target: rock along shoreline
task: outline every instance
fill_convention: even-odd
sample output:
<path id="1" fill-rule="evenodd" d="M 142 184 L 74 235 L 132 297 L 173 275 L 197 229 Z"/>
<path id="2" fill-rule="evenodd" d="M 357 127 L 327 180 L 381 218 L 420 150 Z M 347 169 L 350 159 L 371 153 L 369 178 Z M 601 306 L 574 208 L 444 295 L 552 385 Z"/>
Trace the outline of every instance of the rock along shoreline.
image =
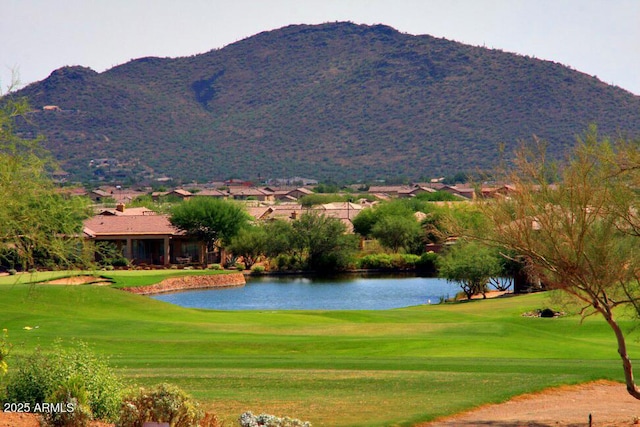
<path id="1" fill-rule="evenodd" d="M 121 290 L 140 295 L 146 295 L 164 293 L 194 289 L 218 288 L 227 287 L 237 287 L 244 286 L 246 281 L 243 273 L 230 273 L 229 274 L 207 275 L 197 276 L 199 275 L 191 275 L 167 278 L 159 283 L 147 286 L 129 287 L 121 288 Z"/>

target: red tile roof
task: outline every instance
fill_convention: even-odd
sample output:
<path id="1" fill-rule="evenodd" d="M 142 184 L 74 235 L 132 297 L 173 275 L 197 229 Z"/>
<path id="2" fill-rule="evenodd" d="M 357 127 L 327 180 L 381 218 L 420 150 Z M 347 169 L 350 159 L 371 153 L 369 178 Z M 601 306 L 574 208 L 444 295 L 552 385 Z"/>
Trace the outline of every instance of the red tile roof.
<path id="1" fill-rule="evenodd" d="M 84 233 L 90 237 L 128 235 L 148 235 L 152 236 L 171 235 L 181 235 L 183 233 L 171 224 L 167 215 L 119 215 L 115 216 L 107 215 L 99 215 L 84 221 Z"/>

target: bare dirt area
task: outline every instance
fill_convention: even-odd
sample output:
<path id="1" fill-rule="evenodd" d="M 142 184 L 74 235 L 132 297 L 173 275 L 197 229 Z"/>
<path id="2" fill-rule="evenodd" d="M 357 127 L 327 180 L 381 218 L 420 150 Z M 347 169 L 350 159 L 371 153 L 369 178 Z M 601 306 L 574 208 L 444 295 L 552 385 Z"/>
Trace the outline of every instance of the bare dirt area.
<path id="1" fill-rule="evenodd" d="M 581 427 L 624 427 L 640 425 L 635 419 L 640 416 L 640 402 L 628 395 L 624 384 L 606 381 L 599 381 L 575 386 L 565 386 L 540 392 L 516 397 L 502 404 L 487 405 L 477 409 L 428 423 L 420 424 L 419 427 Z M 5 413 L 0 412 L 0 427 L 39 427 L 38 416 L 33 414 Z M 92 423 L 90 427 L 109 427 L 111 424 Z M 591 414 L 591 424 L 588 422 Z"/>
<path id="2" fill-rule="evenodd" d="M 78 276 L 73 276 L 47 281 L 46 284 L 61 285 L 76 285 L 91 284 L 98 285 L 102 284 L 107 285 L 112 283 L 104 278 L 88 275 L 80 275 Z"/>
<path id="3" fill-rule="evenodd" d="M 624 384 L 606 381 L 600 381 L 576 386 L 565 386 L 548 390 L 538 393 L 519 396 L 501 404 L 487 405 L 477 409 L 433 422 L 421 424 L 420 427 L 548 427 L 577 427 L 581 426 L 606 427 L 620 427 L 640 425 L 636 418 L 640 416 L 640 402 L 629 395 Z M 588 419 L 591 414 L 591 425 Z"/>
<path id="4" fill-rule="evenodd" d="M 12 413 L 0 412 L 0 427 L 40 427 L 39 416 L 40 415 L 28 413 Z M 114 425 L 100 422 L 92 422 L 88 425 L 91 427 L 111 427 Z"/>

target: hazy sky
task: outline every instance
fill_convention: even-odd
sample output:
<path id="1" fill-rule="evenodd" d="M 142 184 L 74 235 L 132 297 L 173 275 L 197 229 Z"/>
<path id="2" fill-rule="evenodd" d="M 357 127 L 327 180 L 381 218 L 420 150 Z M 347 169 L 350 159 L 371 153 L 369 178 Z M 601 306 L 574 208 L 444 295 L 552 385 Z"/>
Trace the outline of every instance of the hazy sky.
<path id="1" fill-rule="evenodd" d="M 53 70 L 66 65 L 83 65 L 100 72 L 133 59 L 148 56 L 170 57 L 187 56 L 219 48 L 258 33 L 293 24 L 314 24 L 337 21 L 349 21 L 360 24 L 386 24 L 408 34 L 428 34 L 473 45 L 484 46 L 558 62 L 640 95 L 640 0 L 0 0 L 0 86 L 3 94 L 11 81 L 11 70 L 16 70 L 23 85 L 46 78 Z"/>

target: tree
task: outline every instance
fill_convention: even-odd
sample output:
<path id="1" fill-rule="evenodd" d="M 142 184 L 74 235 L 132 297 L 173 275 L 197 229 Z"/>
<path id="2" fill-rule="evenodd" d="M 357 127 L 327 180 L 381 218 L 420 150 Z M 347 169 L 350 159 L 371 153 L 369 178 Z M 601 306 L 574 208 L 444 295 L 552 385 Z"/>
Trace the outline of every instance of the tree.
<path id="1" fill-rule="evenodd" d="M 627 390 L 634 397 L 640 400 L 640 391 L 635 384 L 631 362 L 627 352 L 625 337 L 617 321 L 618 307 L 629 306 L 640 316 L 640 254 L 638 242 L 640 226 L 638 215 L 640 204 L 638 190 L 640 167 L 640 141 L 612 141 L 598 137 L 596 127 L 591 127 L 578 141 L 569 159 L 561 165 L 551 162 L 546 156 L 544 143 L 536 140 L 532 146 L 522 147 L 517 154 L 513 170 L 507 177 L 514 187 L 509 197 L 483 201 L 481 207 L 493 225 L 494 234 L 490 237 L 482 236 L 484 241 L 515 252 L 526 263 L 530 273 L 551 289 L 558 289 L 581 303 L 581 314 L 585 316 L 597 314 L 603 317 L 614 333 L 623 366 Z"/>
<path id="2" fill-rule="evenodd" d="M 189 234 L 205 242 L 207 246 L 207 251 L 212 251 L 223 242 L 227 242 L 238 233 L 240 229 L 248 224 L 249 216 L 240 205 L 224 200 L 207 197 L 196 197 L 176 205 L 172 210 L 170 220 L 173 225 Z"/>
<path id="3" fill-rule="evenodd" d="M 290 240 L 293 250 L 305 258 L 307 268 L 319 272 L 327 272 L 345 268 L 348 264 L 350 255 L 357 249 L 357 240 L 354 235 L 346 235 L 346 226 L 338 219 L 312 212 L 301 215 L 299 219 L 292 223 L 292 234 Z"/>
<path id="4" fill-rule="evenodd" d="M 30 140 L 22 139 L 14 133 L 14 120 L 25 115 L 30 109 L 26 100 L 15 100 L 6 95 L 0 108 L 0 201 L 0 263 L 11 268 L 28 269 L 41 266 L 67 268 L 79 265 L 85 266 L 89 261 L 88 253 L 83 250 L 82 229 L 82 220 L 89 215 L 88 199 L 66 197 L 60 194 L 55 187 L 49 173 L 57 167 L 48 154 L 41 146 L 42 138 Z"/>
<path id="5" fill-rule="evenodd" d="M 402 217 L 415 219 L 414 214 L 416 211 L 415 206 L 411 206 L 412 201 L 396 199 L 391 201 L 382 203 L 370 209 L 364 209 L 353 219 L 354 231 L 363 236 L 364 237 L 372 237 L 372 231 L 377 222 L 386 217 L 394 216 L 395 217 Z"/>
<path id="6" fill-rule="evenodd" d="M 415 242 L 420 240 L 422 236 L 421 226 L 414 216 L 404 216 L 394 215 L 392 216 L 385 216 L 376 222 L 371 231 L 371 235 L 375 238 L 379 240 L 381 244 L 396 253 L 401 249 L 409 250 Z"/>
<path id="7" fill-rule="evenodd" d="M 281 220 L 275 220 L 265 224 L 262 226 L 266 234 L 265 251 L 265 255 L 269 257 L 275 257 L 281 254 L 288 253 L 293 250 L 291 240 L 293 233 L 292 225 L 289 221 Z"/>
<path id="8" fill-rule="evenodd" d="M 485 299 L 486 297 L 487 286 L 491 279 L 499 276 L 502 271 L 500 260 L 498 256 L 488 247 L 474 242 L 459 241 L 443 256 L 438 259 L 438 271 L 440 276 L 452 282 L 458 282 L 468 300 L 477 294 L 482 294 Z"/>
<path id="9" fill-rule="evenodd" d="M 264 255 L 266 248 L 267 234 L 264 228 L 257 226 L 252 226 L 238 230 L 238 234 L 231 238 L 229 243 L 226 248 L 234 254 L 243 257 L 245 268 L 249 269 L 253 266 L 260 256 Z"/>

